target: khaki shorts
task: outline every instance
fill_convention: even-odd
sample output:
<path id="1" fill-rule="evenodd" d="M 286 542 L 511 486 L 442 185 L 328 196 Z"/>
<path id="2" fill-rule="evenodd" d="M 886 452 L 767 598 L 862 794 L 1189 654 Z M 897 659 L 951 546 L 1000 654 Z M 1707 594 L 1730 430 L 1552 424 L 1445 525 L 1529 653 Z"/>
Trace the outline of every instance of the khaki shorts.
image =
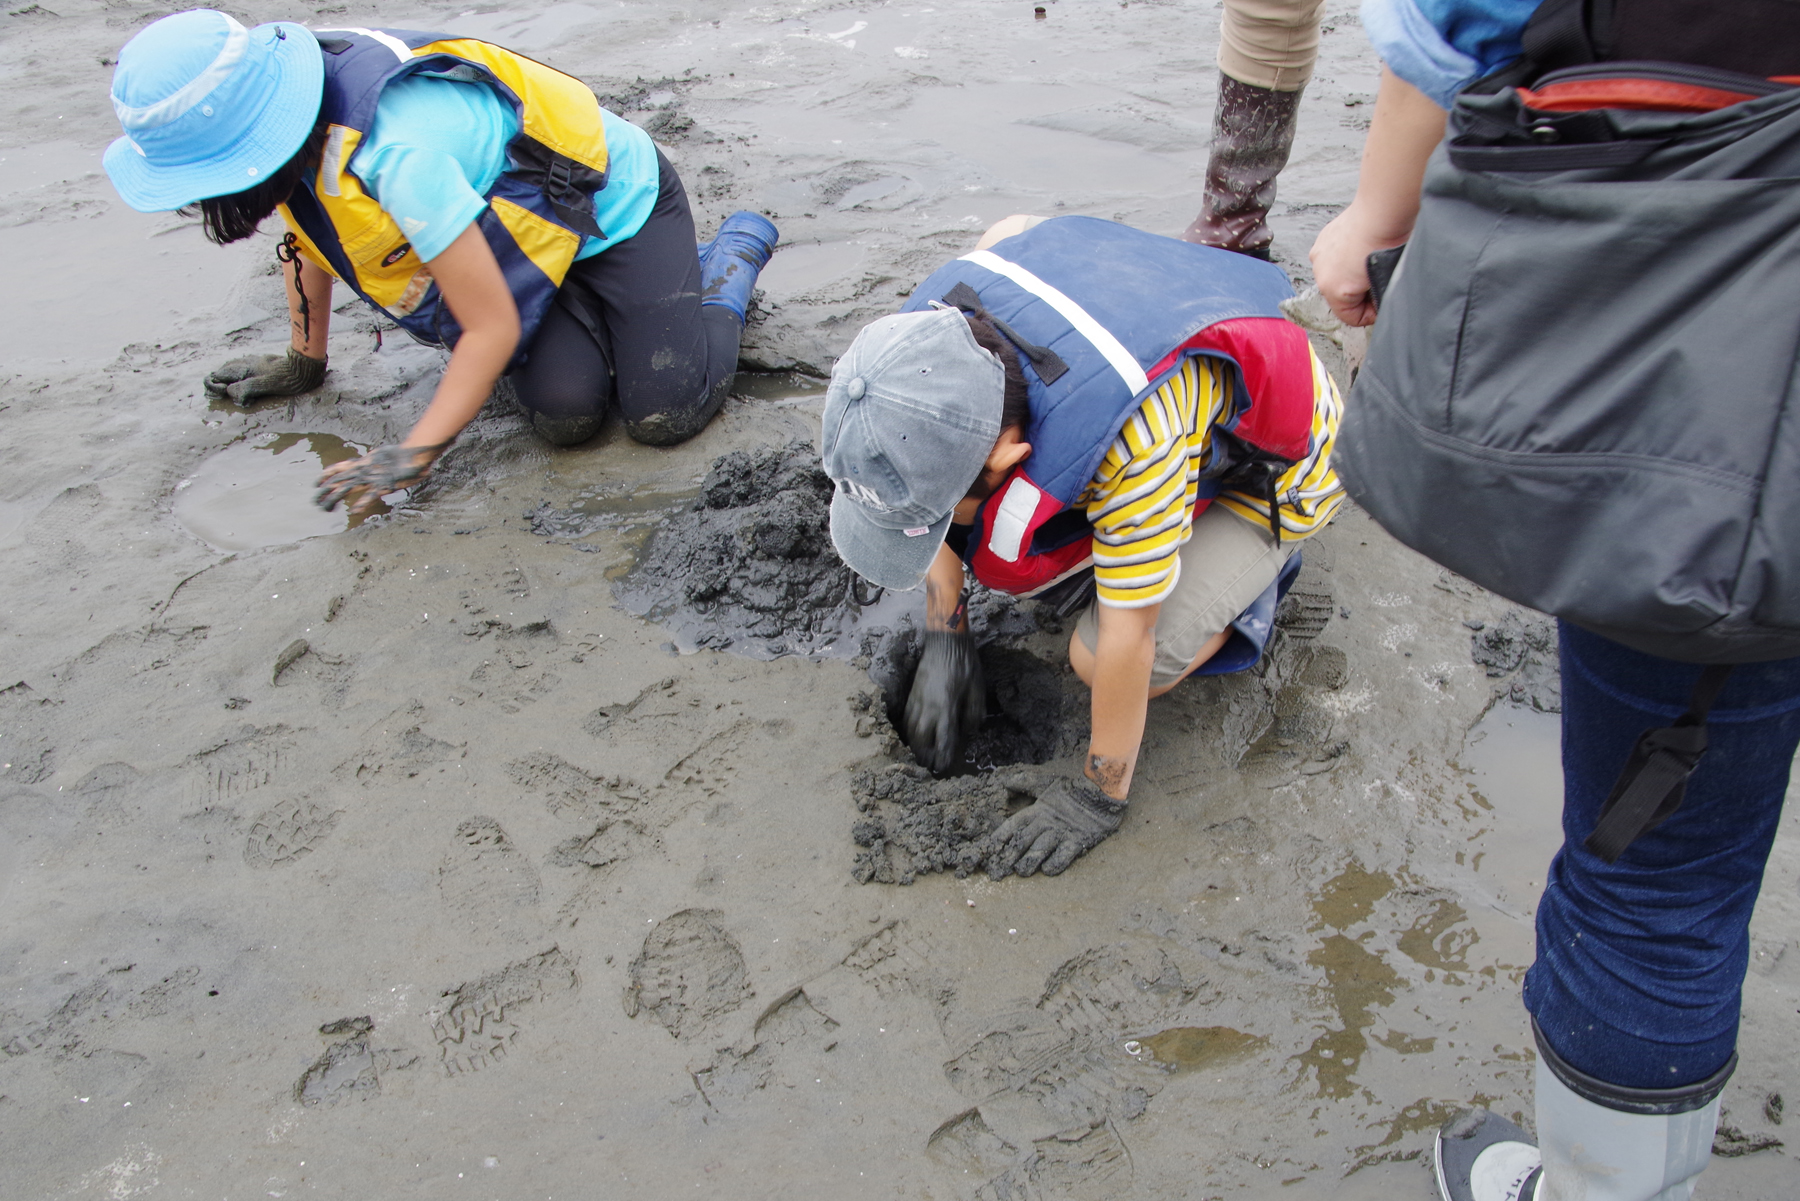
<path id="1" fill-rule="evenodd" d="M 1297 92 L 1310 80 L 1318 51 L 1323 0 L 1225 0 L 1218 61 L 1221 71 L 1243 83 L 1270 90 Z"/>
<path id="2" fill-rule="evenodd" d="M 1284 563 L 1302 544 L 1292 540 L 1276 546 L 1266 525 L 1252 524 L 1219 505 L 1211 505 L 1196 518 L 1190 539 L 1178 552 L 1180 567 L 1176 587 L 1162 602 L 1155 633 L 1156 647 L 1150 683 L 1154 689 L 1172 685 L 1186 675 L 1189 664 L 1207 642 L 1224 630 L 1276 580 Z M 1078 619 L 1075 634 L 1092 653 L 1097 647 L 1099 601 L 1093 602 Z"/>

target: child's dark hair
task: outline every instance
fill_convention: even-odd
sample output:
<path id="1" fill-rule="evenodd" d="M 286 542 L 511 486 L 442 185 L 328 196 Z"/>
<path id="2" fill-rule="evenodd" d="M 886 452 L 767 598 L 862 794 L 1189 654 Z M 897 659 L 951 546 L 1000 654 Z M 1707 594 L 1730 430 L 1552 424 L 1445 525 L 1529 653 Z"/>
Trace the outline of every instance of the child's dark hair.
<path id="1" fill-rule="evenodd" d="M 997 357 L 1003 367 L 1005 378 L 1001 423 L 1002 428 L 1015 425 L 1024 428 L 1028 424 L 1030 416 L 1027 385 L 1020 363 L 1019 353 L 986 318 L 974 314 L 964 313 L 977 344 Z"/>
<path id="2" fill-rule="evenodd" d="M 327 123 L 321 119 L 294 155 L 260 182 L 240 192 L 205 199 L 180 208 L 181 215 L 202 217 L 206 238 L 222 246 L 250 237 L 281 203 L 285 203 L 310 167 L 318 162 L 327 133 Z"/>

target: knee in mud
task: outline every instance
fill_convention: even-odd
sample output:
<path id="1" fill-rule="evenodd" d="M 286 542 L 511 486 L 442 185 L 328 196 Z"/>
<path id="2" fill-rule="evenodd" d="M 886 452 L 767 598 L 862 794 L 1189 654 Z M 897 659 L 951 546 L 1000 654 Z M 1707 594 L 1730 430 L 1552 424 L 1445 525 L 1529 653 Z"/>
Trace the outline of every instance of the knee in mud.
<path id="1" fill-rule="evenodd" d="M 532 426 L 536 433 L 546 441 L 558 446 L 573 446 L 590 440 L 600 432 L 604 418 L 599 414 L 568 417 L 554 417 L 534 412 L 531 416 Z"/>

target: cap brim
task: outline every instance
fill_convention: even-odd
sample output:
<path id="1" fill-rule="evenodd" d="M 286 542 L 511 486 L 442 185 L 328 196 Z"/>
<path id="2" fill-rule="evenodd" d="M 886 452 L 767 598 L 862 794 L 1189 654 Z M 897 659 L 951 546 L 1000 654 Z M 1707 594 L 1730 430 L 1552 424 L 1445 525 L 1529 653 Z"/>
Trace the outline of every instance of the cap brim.
<path id="1" fill-rule="evenodd" d="M 840 491 L 834 495 L 830 510 L 830 527 L 833 543 L 839 555 L 858 575 L 888 590 L 907 591 L 917 587 L 923 580 L 938 550 L 944 543 L 953 513 L 949 513 L 917 535 L 909 536 L 905 531 L 887 528 L 876 523 L 864 506 L 850 499 Z"/>
<path id="2" fill-rule="evenodd" d="M 323 90 L 323 57 L 316 38 L 309 29 L 291 22 L 273 22 L 289 35 L 277 41 L 262 66 L 276 75 L 268 104 L 250 135 L 206 161 L 159 167 L 139 152 L 128 136 L 117 139 L 107 148 L 102 162 L 118 193 L 129 206 L 140 212 L 167 212 L 207 198 L 245 191 L 286 163 L 299 150 L 318 120 Z"/>

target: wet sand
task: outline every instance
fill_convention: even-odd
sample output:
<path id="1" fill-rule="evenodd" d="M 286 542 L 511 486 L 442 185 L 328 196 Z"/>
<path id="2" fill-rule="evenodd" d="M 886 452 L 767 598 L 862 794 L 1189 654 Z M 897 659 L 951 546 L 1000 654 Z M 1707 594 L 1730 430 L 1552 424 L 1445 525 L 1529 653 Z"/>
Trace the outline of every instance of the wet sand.
<path id="1" fill-rule="evenodd" d="M 115 134 L 104 60 L 160 9 L 130 0 L 64 0 L 0 16 L 6 122 L 0 138 L 0 664 L 0 1195 L 11 1197 L 390 1197 L 1429 1198 L 1431 1130 L 1470 1099 L 1528 1119 L 1532 1053 L 1518 991 L 1544 868 L 1557 842 L 1555 729 L 1531 655 L 1474 650 L 1470 625 L 1521 621 L 1513 609 L 1398 547 L 1355 511 L 1313 541 L 1272 672 L 1190 684 L 1155 703 L 1126 828 L 1056 881 L 920 873 L 912 885 L 855 882 L 858 781 L 896 761 L 871 678 L 846 657 L 759 658 L 703 648 L 623 609 L 613 594 L 663 516 L 691 504 L 715 458 L 814 437 L 820 394 L 793 374 L 748 379 L 712 429 L 674 451 L 635 447 L 617 429 L 574 451 L 544 447 L 508 412 L 485 412 L 418 495 L 354 529 L 275 530 L 304 507 L 304 460 L 395 439 L 424 403 L 443 358 L 390 336 L 381 350 L 351 301 L 335 321 L 327 387 L 296 406 L 209 407 L 198 380 L 217 361 L 286 340 L 271 242 L 218 251 L 179 217 L 129 214 L 100 175 L 97 153 Z M 241 18 L 447 29 L 492 38 L 581 75 L 659 137 L 683 173 L 704 228 L 737 206 L 768 210 L 784 232 L 745 358 L 770 372 L 817 371 L 929 270 L 1008 212 L 1088 212 L 1173 234 L 1194 214 L 1211 113 L 1216 12 L 1206 5 L 1059 2 L 1038 22 L 1029 3 L 743 5 L 238 9 Z M 1705 1198 L 1766 1199 L 1800 1194 L 1778 1096 L 1796 1094 L 1800 844 L 1787 818 L 1754 925 L 1742 1049 Z M 1350 2 L 1335 0 L 1275 222 L 1279 257 L 1301 281 L 1310 236 L 1349 196 L 1377 73 Z M 192 533 L 185 499 L 210 479 L 249 488 L 292 477 L 299 492 Z M 578 534 L 542 519 L 584 513 Z"/>

